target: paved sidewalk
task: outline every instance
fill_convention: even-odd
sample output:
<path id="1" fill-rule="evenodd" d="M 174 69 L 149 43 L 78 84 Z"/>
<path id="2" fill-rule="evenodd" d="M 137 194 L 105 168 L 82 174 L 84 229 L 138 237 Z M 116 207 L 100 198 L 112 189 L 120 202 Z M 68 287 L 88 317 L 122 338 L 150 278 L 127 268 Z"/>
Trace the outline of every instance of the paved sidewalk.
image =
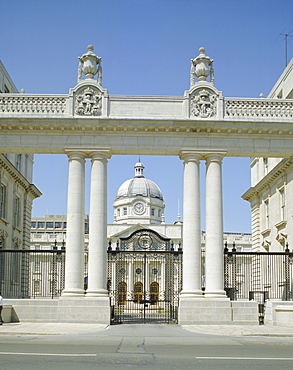
<path id="1" fill-rule="evenodd" d="M 6 323 L 0 326 L 0 335 L 4 334 L 15 335 L 56 335 L 87 334 L 96 333 L 107 329 L 109 327 L 107 325 L 93 324 L 67 323 L 47 323 L 25 322 L 17 322 L 13 323 Z"/>
<path id="2" fill-rule="evenodd" d="M 267 325 L 183 325 L 182 328 L 189 331 L 200 334 L 216 335 L 221 336 L 234 336 L 238 337 L 245 336 L 266 336 L 271 337 L 293 337 L 293 327 L 287 327 Z"/>
<path id="3" fill-rule="evenodd" d="M 106 325 L 92 324 L 66 323 L 47 323 L 25 322 L 19 323 L 7 323 L 1 326 L 0 327 L 0 335 L 65 335 L 88 334 L 93 334 L 107 330 L 110 327 Z M 188 325 L 184 325 L 181 327 L 185 330 L 199 334 L 222 336 L 233 336 L 237 337 L 246 336 L 256 336 L 279 337 L 293 337 L 293 327 L 286 327 L 266 325 Z"/>

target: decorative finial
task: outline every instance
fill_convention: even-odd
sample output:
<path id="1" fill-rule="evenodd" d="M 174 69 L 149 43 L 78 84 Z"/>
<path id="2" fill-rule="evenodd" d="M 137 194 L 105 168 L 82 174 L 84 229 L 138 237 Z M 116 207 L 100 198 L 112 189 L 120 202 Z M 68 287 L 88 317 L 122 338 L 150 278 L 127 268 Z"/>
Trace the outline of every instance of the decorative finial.
<path id="1" fill-rule="evenodd" d="M 214 60 L 204 54 L 205 52 L 205 48 L 200 46 L 199 50 L 200 54 L 195 58 L 191 60 L 191 72 L 190 83 L 191 87 L 195 84 L 194 79 L 194 74 L 199 80 L 200 81 L 206 81 L 207 77 L 210 76 L 210 81 L 213 85 L 214 83 L 214 77 L 213 62 Z"/>
<path id="2" fill-rule="evenodd" d="M 98 79 L 97 81 L 99 85 L 102 85 L 102 69 L 101 64 L 102 58 L 97 56 L 94 52 L 93 54 L 94 47 L 92 45 L 88 45 L 87 50 L 88 48 L 88 52 L 84 54 L 80 57 L 78 57 L 79 61 L 78 74 L 78 83 L 81 82 L 82 78 L 82 74 L 83 72 L 87 80 L 88 79 L 93 79 L 96 74 L 98 74 Z"/>

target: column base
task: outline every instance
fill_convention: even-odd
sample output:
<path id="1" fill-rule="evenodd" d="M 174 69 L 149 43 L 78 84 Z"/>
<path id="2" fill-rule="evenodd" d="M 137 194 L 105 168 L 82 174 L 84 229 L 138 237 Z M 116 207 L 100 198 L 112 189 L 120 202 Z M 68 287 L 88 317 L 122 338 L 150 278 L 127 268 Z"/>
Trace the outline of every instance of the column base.
<path id="1" fill-rule="evenodd" d="M 85 295 L 85 291 L 80 289 L 69 289 L 67 290 L 63 290 L 63 291 L 60 298 L 65 297 L 83 297 Z"/>
<path id="2" fill-rule="evenodd" d="M 230 299 L 227 296 L 226 292 L 224 290 L 220 290 L 218 291 L 205 291 L 205 296 L 206 298 L 219 299 L 227 299 L 225 300 Z"/>
<path id="3" fill-rule="evenodd" d="M 107 290 L 103 290 L 91 291 L 87 290 L 85 295 L 86 299 L 88 297 L 107 297 L 109 296 L 109 292 Z"/>
<path id="4" fill-rule="evenodd" d="M 204 296 L 202 291 L 200 290 L 196 290 L 194 291 L 181 291 L 180 294 L 180 299 L 188 298 L 193 299 L 191 298 L 198 299 L 203 298 L 204 300 Z"/>

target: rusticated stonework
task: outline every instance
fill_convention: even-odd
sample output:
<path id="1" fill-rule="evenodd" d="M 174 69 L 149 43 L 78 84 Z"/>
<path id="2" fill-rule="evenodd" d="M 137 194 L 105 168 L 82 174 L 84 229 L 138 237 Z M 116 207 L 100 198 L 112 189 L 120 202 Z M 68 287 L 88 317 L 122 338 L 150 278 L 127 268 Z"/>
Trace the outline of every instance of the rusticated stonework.
<path id="1" fill-rule="evenodd" d="M 210 92 L 210 91 L 206 89 L 202 89 L 195 92 L 190 101 L 190 110 L 191 116 L 194 116 L 202 118 L 207 118 L 215 116 L 217 112 L 216 102 L 217 100 L 217 95 Z"/>
<path id="2" fill-rule="evenodd" d="M 75 98 L 75 114 L 85 116 L 97 116 L 101 115 L 102 111 L 102 95 L 99 90 L 89 87 L 87 87 L 79 91 Z"/>

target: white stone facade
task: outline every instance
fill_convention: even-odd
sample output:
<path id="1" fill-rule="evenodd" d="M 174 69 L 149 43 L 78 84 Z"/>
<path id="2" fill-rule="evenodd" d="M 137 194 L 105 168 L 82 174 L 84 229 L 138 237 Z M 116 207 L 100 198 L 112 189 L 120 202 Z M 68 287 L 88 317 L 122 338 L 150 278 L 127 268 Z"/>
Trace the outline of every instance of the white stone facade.
<path id="1" fill-rule="evenodd" d="M 251 203 L 252 219 L 252 244 L 253 250 L 266 251 L 275 251 L 280 252 L 285 250 L 287 244 L 291 250 L 293 246 L 293 202 L 292 198 L 293 190 L 293 158 L 273 158 L 267 156 L 263 157 L 253 157 L 251 160 L 251 188 L 242 197 Z M 278 104 L 278 99 L 292 99 L 293 95 L 293 59 L 292 59 L 272 89 L 268 97 L 277 99 L 275 104 Z"/>
<path id="2" fill-rule="evenodd" d="M 41 195 L 40 191 L 32 184 L 33 154 L 15 153 L 8 153 L 4 154 L 0 154 L 0 248 L 5 249 L 28 249 L 30 245 L 30 225 L 32 205 L 33 200 Z M 6 94 L 13 93 L 17 93 L 17 89 L 1 61 L 0 62 L 0 92 Z"/>

